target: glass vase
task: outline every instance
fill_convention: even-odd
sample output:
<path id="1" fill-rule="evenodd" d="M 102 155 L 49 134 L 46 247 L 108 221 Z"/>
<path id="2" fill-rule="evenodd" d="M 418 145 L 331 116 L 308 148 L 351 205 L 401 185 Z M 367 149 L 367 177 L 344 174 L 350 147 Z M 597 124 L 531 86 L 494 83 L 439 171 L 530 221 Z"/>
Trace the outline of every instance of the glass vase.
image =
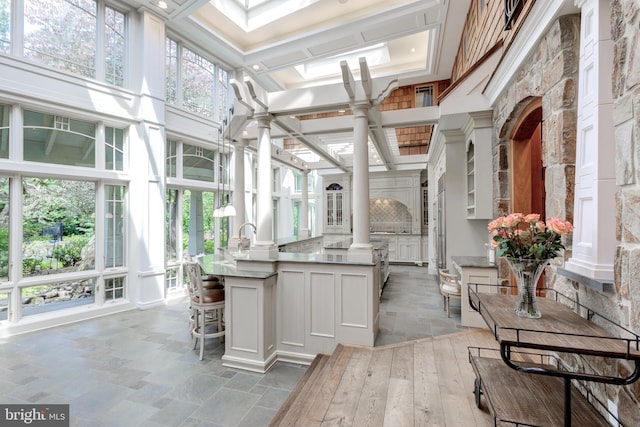
<path id="1" fill-rule="evenodd" d="M 537 307 L 536 298 L 536 285 L 541 275 L 545 268 L 549 263 L 549 259 L 526 259 L 506 258 L 509 266 L 514 275 L 516 280 L 518 293 L 515 306 L 514 311 L 518 316 L 530 318 L 541 318 L 541 313 Z"/>

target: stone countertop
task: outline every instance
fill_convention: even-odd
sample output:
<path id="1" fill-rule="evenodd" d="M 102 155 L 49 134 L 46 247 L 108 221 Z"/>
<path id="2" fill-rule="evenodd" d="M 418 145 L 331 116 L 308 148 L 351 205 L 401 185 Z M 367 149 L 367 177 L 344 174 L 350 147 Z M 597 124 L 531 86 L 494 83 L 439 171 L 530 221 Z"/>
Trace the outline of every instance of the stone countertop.
<path id="1" fill-rule="evenodd" d="M 202 267 L 205 273 L 209 275 L 214 275 L 228 277 L 238 277 L 247 278 L 264 279 L 277 274 L 276 272 L 239 270 L 234 263 L 223 258 L 212 255 L 205 255 L 204 257 L 198 258 L 198 262 Z"/>
<path id="2" fill-rule="evenodd" d="M 474 268 L 497 268 L 496 263 L 489 263 L 487 256 L 452 256 L 451 259 L 454 264 L 461 268 L 465 267 Z"/>
<path id="3" fill-rule="evenodd" d="M 236 260 L 246 262 L 284 262 L 303 263 L 326 264 L 355 265 L 375 265 L 376 262 L 359 261 L 349 260 L 347 255 L 320 254 L 310 253 L 278 253 L 276 258 L 270 258 L 266 259 L 250 257 L 249 252 L 247 251 L 240 255 L 236 254 L 232 254 Z M 264 279 L 278 273 L 269 271 L 259 271 L 247 270 L 237 267 L 235 262 L 216 255 L 207 255 L 197 259 L 206 274 L 230 277 L 240 277 L 247 278 Z"/>
<path id="4" fill-rule="evenodd" d="M 344 240 L 329 244 L 324 246 L 325 249 L 341 249 L 348 250 L 354 239 L 350 238 Z M 378 249 L 387 244 L 388 244 L 388 240 L 378 239 L 371 239 L 370 242 L 374 249 Z"/>
<path id="5" fill-rule="evenodd" d="M 250 262 L 284 262 L 305 263 L 328 264 L 355 265 L 375 265 L 375 262 L 359 261 L 348 260 L 346 253 L 343 255 L 320 253 L 301 253 L 279 252 L 275 258 L 263 258 L 251 257 L 249 251 L 244 251 L 240 254 L 236 253 L 232 253 L 232 255 L 237 261 Z"/>
<path id="6" fill-rule="evenodd" d="M 321 235 L 315 235 L 317 236 L 301 237 L 294 236 L 276 239 L 275 244 L 277 247 L 283 246 L 287 244 L 301 242 L 320 238 L 324 237 Z"/>

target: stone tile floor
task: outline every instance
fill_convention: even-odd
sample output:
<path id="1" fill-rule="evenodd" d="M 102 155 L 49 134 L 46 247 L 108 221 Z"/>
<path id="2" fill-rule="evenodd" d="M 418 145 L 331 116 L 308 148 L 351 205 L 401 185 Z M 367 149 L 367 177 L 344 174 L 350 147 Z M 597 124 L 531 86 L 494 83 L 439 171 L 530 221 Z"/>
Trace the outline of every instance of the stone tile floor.
<path id="1" fill-rule="evenodd" d="M 185 302 L 180 300 L 165 307 L 141 311 L 136 310 L 0 340 L 0 404 L 29 403 L 70 404 L 71 426 L 94 427 L 170 426 L 199 427 L 209 426 L 252 427 L 266 426 L 304 373 L 307 366 L 278 362 L 266 375 L 222 367 L 220 359 L 225 348 L 216 340 L 209 340 L 205 349 L 205 360 L 199 361 L 197 351 L 191 350 Z M 452 299 L 450 319 L 446 316 L 435 276 L 427 274 L 427 267 L 392 265 L 390 277 L 382 295 L 380 310 L 380 330 L 376 346 L 466 330 L 460 326 L 460 307 L 458 301 Z"/>

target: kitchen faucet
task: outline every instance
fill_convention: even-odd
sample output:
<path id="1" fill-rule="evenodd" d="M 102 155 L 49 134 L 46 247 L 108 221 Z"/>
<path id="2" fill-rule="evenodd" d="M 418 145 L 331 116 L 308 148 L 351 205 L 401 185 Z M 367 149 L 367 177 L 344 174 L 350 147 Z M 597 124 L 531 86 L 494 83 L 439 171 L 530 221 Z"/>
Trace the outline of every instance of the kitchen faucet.
<path id="1" fill-rule="evenodd" d="M 257 234 L 257 229 L 255 225 L 251 223 L 247 222 L 242 224 L 239 228 L 238 243 L 238 252 L 240 252 L 242 247 L 242 232 L 245 226 L 251 226 L 253 229 L 254 234 Z"/>

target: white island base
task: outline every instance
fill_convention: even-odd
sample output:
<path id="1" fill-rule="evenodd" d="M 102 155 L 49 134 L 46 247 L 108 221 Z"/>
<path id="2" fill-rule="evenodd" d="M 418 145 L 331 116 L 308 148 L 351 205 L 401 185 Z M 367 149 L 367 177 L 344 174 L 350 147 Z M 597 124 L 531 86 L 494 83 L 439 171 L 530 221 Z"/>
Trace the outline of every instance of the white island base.
<path id="1" fill-rule="evenodd" d="M 236 268 L 226 265 L 221 266 L 211 261 L 203 260 L 203 267 L 208 274 L 217 274 L 225 277 L 225 314 L 226 324 L 225 353 L 222 359 L 225 366 L 265 373 L 277 360 L 309 365 L 318 353 L 329 354 L 333 352 L 338 343 L 373 346 L 378 332 L 379 304 L 380 263 L 349 263 L 344 256 L 317 254 L 279 253 L 277 259 L 264 260 L 238 259 Z M 262 271 L 253 271 L 249 264 L 261 265 Z M 268 266 L 272 266 L 271 271 L 266 271 Z"/>

